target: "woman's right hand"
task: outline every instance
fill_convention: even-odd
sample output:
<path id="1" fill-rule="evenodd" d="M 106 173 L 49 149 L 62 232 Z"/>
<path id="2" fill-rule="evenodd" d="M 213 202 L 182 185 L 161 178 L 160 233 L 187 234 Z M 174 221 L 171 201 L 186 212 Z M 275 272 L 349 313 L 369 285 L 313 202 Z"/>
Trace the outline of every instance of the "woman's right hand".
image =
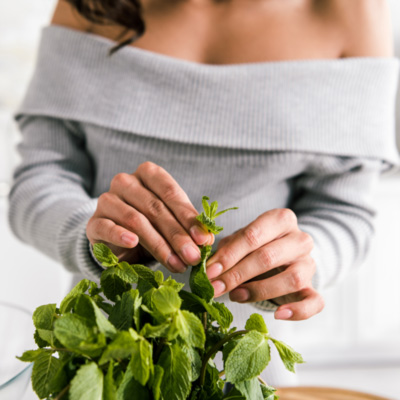
<path id="1" fill-rule="evenodd" d="M 99 242 L 106 244 L 121 261 L 127 261 L 131 263 L 141 263 L 146 256 L 151 255 L 172 272 L 184 272 L 187 265 L 196 265 L 200 260 L 200 253 L 198 245 L 214 243 L 214 236 L 203 229 L 200 223 L 195 218 L 198 213 L 183 190 L 167 171 L 152 162 L 146 162 L 141 164 L 133 174 L 119 173 L 112 179 L 109 191 L 99 196 L 97 208 L 94 214 L 88 222 L 86 230 L 87 237 L 92 244 Z"/>

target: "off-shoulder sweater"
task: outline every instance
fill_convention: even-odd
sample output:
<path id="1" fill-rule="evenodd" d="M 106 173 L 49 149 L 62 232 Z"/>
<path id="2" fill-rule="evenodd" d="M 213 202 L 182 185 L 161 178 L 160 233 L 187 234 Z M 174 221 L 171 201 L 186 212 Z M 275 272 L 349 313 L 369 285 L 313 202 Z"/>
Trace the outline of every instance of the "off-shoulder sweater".
<path id="1" fill-rule="evenodd" d="M 394 133 L 394 112 L 399 63 L 395 58 L 357 58 L 280 61 L 222 65 L 203 64 L 179 59 L 131 46 L 125 47 L 109 58 L 108 51 L 115 43 L 103 37 L 53 25 L 43 28 L 35 70 L 22 103 L 15 114 L 23 138 L 18 147 L 22 160 L 15 171 L 13 186 L 9 196 L 9 221 L 15 235 L 64 265 L 71 272 L 97 280 L 102 270 L 91 255 L 85 231 L 88 220 L 94 213 L 99 195 L 108 190 L 112 178 L 119 172 L 133 173 L 144 161 L 152 161 L 167 170 L 185 191 L 196 208 L 200 211 L 202 195 L 218 200 L 223 207 L 238 206 L 238 211 L 220 217 L 224 230 L 216 241 L 249 223 L 267 210 L 278 208 L 290 208 L 296 213 L 300 229 L 310 234 L 314 240 L 313 257 L 318 268 L 313 284 L 320 289 L 333 285 L 364 260 L 371 242 L 375 210 L 372 200 L 373 188 L 381 172 L 398 164 Z M 226 295 L 221 298 L 234 312 L 236 325 L 240 327 L 253 306 L 232 303 Z M 187 284 L 187 273 L 173 277 Z M 159 264 L 157 268 L 170 275 L 169 271 Z"/>

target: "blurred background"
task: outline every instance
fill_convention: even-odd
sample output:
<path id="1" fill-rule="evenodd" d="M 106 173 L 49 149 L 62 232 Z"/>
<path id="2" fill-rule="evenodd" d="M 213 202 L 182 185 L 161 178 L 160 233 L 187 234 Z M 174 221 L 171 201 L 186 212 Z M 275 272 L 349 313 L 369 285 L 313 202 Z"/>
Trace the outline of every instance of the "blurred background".
<path id="1" fill-rule="evenodd" d="M 308 321 L 288 323 L 285 340 L 301 353 L 308 362 L 297 369 L 301 385 L 335 386 L 378 394 L 400 400 L 400 172 L 382 177 L 376 195 L 376 206 L 379 212 L 376 222 L 376 238 L 368 259 L 358 273 L 351 276 L 339 287 L 325 293 L 326 305 L 324 312 Z M 21 101 L 33 70 L 41 27 L 49 23 L 55 4 L 55 0 L 14 0 L 0 3 L 0 240 L 1 256 L 0 300 L 10 301 L 32 312 L 39 305 L 57 302 L 68 292 L 71 282 L 70 276 L 58 264 L 14 238 L 7 224 L 7 198 L 12 176 L 12 171 L 18 160 L 15 147 L 19 139 L 18 131 L 11 117 Z M 400 0 L 389 0 L 392 10 L 393 30 L 395 38 L 396 56 L 400 57 Z M 398 100 L 397 115 L 397 141 L 400 149 L 400 103 Z M 35 399 L 31 392 L 26 394 L 25 400 Z"/>

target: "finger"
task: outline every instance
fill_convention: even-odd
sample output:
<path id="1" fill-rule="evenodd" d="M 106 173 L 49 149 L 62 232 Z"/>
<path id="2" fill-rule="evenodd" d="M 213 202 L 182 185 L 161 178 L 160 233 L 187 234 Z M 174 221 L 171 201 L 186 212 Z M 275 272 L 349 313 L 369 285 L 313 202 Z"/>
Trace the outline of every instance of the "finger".
<path id="1" fill-rule="evenodd" d="M 232 240 L 224 246 L 219 249 L 207 262 L 207 266 L 217 263 L 222 265 L 224 271 L 231 268 L 247 255 L 264 245 L 289 233 L 295 226 L 297 230 L 297 220 L 295 214 L 290 209 L 274 209 L 263 214 L 247 226 L 234 234 Z"/>
<path id="2" fill-rule="evenodd" d="M 99 198 L 100 207 L 98 209 L 99 215 L 106 210 L 107 218 L 111 220 L 116 224 L 137 235 L 139 239 L 140 244 L 162 264 L 167 268 L 173 272 L 183 272 L 187 269 L 178 256 L 164 239 L 154 228 L 145 216 L 135 209 L 129 206 L 117 196 L 108 192 L 103 194 Z"/>
<path id="3" fill-rule="evenodd" d="M 92 217 L 88 222 L 86 229 L 86 233 L 89 240 L 92 244 L 100 241 L 109 243 L 119 247 L 128 248 L 132 248 L 136 247 L 139 242 L 139 239 L 137 235 L 120 226 L 116 224 L 112 220 L 105 218 L 100 218 Z"/>
<path id="4" fill-rule="evenodd" d="M 279 319 L 296 321 L 303 320 L 307 319 L 317 314 L 322 311 L 325 305 L 323 297 L 313 288 L 307 288 L 302 290 L 299 294 L 302 300 L 283 305 L 278 308 L 275 312 L 275 319 Z"/>
<path id="5" fill-rule="evenodd" d="M 197 265 L 202 257 L 198 247 L 190 236 L 171 212 L 161 200 L 146 188 L 133 176 L 133 180 L 120 195 L 122 199 L 115 195 L 109 199 L 110 203 L 109 207 L 125 213 L 128 215 L 134 213 L 136 209 L 142 215 L 149 220 L 151 224 L 169 244 L 170 246 L 185 264 L 190 265 Z"/>
<path id="6" fill-rule="evenodd" d="M 271 299 L 293 293 L 297 292 L 311 285 L 312 278 L 315 272 L 315 264 L 311 257 L 308 259 L 302 259 L 291 264 L 282 272 L 267 279 L 258 280 L 245 283 L 241 285 L 230 293 L 230 299 L 241 303 L 248 302 L 256 302 Z"/>
<path id="7" fill-rule="evenodd" d="M 206 272 L 209 279 L 217 279 L 222 281 L 226 289 L 225 291 L 230 291 L 237 287 L 241 284 L 249 280 L 259 276 L 279 266 L 289 264 L 298 259 L 308 254 L 311 250 L 312 246 L 310 241 L 304 237 L 302 231 L 296 231 L 273 241 L 251 253 L 230 269 L 225 270 L 222 264 L 215 263 L 207 268 Z"/>
<path id="8" fill-rule="evenodd" d="M 189 232 L 198 245 L 209 243 L 213 235 L 205 231 L 201 223 L 195 219 L 198 213 L 185 192 L 171 175 L 163 168 L 151 162 L 145 162 L 138 167 L 137 171 L 137 175 L 143 184 L 147 188 L 163 201 L 187 232 Z"/>

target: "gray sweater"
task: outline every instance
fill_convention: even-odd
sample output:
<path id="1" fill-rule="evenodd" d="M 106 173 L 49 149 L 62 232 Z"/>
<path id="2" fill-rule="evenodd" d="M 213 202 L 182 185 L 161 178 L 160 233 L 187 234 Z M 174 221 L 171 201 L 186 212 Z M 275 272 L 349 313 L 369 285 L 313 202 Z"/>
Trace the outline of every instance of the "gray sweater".
<path id="1" fill-rule="evenodd" d="M 239 210 L 221 217 L 220 222 L 225 228 L 216 241 L 244 226 L 267 210 L 279 207 L 290 207 L 297 215 L 300 228 L 313 236 L 315 247 L 312 254 L 318 265 L 314 285 L 320 288 L 331 286 L 362 262 L 370 245 L 375 210 L 371 200 L 372 190 L 381 172 L 399 163 L 394 136 L 394 108 L 399 66 L 398 60 L 391 58 L 361 58 L 267 62 L 226 65 L 207 65 L 178 59 L 130 46 L 110 57 L 106 54 L 114 42 L 101 37 L 58 26 L 48 26 L 43 29 L 36 67 L 24 100 L 15 116 L 22 134 L 19 150 L 23 160 L 15 171 L 14 182 L 10 195 L 9 220 L 13 231 L 20 239 L 63 264 L 71 272 L 97 280 L 101 270 L 90 254 L 85 227 L 95 210 L 98 196 L 109 189 L 110 180 L 119 172 L 133 173 L 141 162 L 150 160 L 166 169 L 184 189 L 196 208 L 200 211 L 202 194 L 218 200 L 222 207 L 238 206 Z M 254 312 L 253 306 L 230 303 L 227 295 L 222 298 L 234 312 L 235 325 L 241 327 L 250 312 Z M 187 284 L 187 274 L 173 277 Z M 157 265 L 166 274 L 170 274 L 164 267 Z"/>

